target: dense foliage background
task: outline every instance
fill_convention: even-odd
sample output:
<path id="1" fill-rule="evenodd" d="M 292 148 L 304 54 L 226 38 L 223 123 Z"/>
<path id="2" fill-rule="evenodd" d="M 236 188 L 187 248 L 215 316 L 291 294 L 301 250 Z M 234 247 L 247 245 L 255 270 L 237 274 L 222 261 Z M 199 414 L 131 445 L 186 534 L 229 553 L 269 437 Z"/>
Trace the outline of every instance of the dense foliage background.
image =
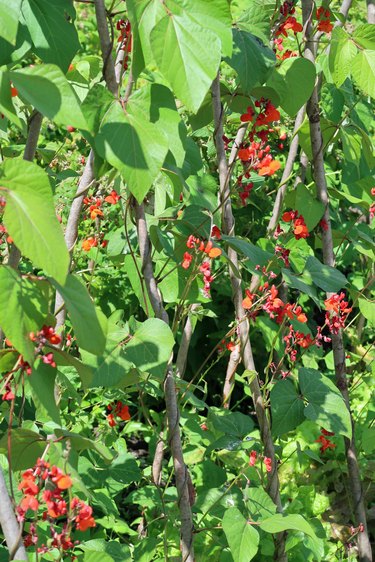
<path id="1" fill-rule="evenodd" d="M 77 560 L 81 562 L 167 561 L 206 562 L 372 560 L 371 543 L 375 537 L 375 457 L 373 256 L 374 174 L 375 14 L 374 3 L 255 0 L 0 0 L 0 325 L 1 329 L 0 374 L 0 560 Z"/>

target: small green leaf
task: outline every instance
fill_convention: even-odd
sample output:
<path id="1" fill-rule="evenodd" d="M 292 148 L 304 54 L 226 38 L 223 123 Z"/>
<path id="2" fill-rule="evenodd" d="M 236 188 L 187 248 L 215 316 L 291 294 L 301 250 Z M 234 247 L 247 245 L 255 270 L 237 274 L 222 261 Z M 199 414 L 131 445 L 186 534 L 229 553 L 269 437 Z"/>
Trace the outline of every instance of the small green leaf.
<path id="1" fill-rule="evenodd" d="M 248 32 L 235 29 L 233 29 L 233 38 L 234 46 L 231 58 L 227 58 L 226 62 L 237 72 L 239 81 L 245 93 L 249 93 L 255 85 L 262 85 L 267 79 L 275 64 L 275 55 L 272 50 L 265 46 L 260 39 Z"/>
<path id="2" fill-rule="evenodd" d="M 75 11 L 73 7 L 72 0 L 50 0 L 47 2 L 44 0 L 23 0 L 22 7 L 22 13 L 27 25 L 34 45 L 34 50 L 36 55 L 41 58 L 43 62 L 57 64 L 65 73 L 71 61 L 80 47 L 77 32 L 71 18 L 75 18 Z M 69 20 L 66 15 L 70 16 Z"/>
<path id="3" fill-rule="evenodd" d="M 51 188 L 47 174 L 40 167 L 33 163 L 17 159 L 7 159 L 0 170 L 0 180 L 3 188 L 2 192 L 6 199 L 6 205 L 4 215 L 4 223 L 15 244 L 24 256 L 31 260 L 35 266 L 43 269 L 46 274 L 54 278 L 60 283 L 64 283 L 68 270 L 70 260 L 61 227 L 56 217 Z"/>
<path id="4" fill-rule="evenodd" d="M 309 231 L 313 230 L 318 223 L 322 217 L 324 213 L 324 205 L 314 197 L 306 187 L 302 184 L 298 184 L 296 188 L 295 208 L 305 219 L 306 224 Z"/>
<path id="5" fill-rule="evenodd" d="M 210 409 L 208 420 L 215 430 L 223 433 L 227 435 L 231 435 L 242 439 L 248 435 L 254 428 L 254 424 L 250 416 L 248 416 L 240 412 L 228 412 L 228 410 Z"/>
<path id="6" fill-rule="evenodd" d="M 55 281 L 51 281 L 63 298 L 70 317 L 79 346 L 93 354 L 98 355 L 104 352 L 106 341 L 106 319 L 96 308 L 82 280 L 76 275 L 69 274 L 64 285 L 61 285 Z"/>
<path id="7" fill-rule="evenodd" d="M 37 407 L 42 408 L 48 418 L 57 424 L 61 426 L 60 413 L 55 400 L 55 387 L 56 369 L 44 364 L 40 359 L 37 363 L 35 368 L 33 368 L 32 373 L 27 379 L 32 389 L 32 393 L 34 401 Z"/>
<path id="8" fill-rule="evenodd" d="M 302 397 L 298 393 L 292 381 L 286 380 L 277 381 L 271 392 L 272 426 L 272 431 L 275 436 L 278 436 L 293 430 L 305 420 L 304 411 L 305 408 Z"/>
<path id="9" fill-rule="evenodd" d="M 351 432 L 352 434 L 350 415 L 340 392 L 332 381 L 315 369 L 300 368 L 299 373 L 299 382 L 302 393 L 309 403 L 306 407 L 304 411 L 305 416 L 316 423 L 321 427 L 325 429 L 351 438 Z"/>
<path id="10" fill-rule="evenodd" d="M 251 525 L 237 508 L 233 507 L 226 510 L 223 517 L 222 524 L 231 552 L 233 559 L 237 562 L 248 562 L 252 560 L 257 553 L 259 542 L 259 535 L 256 529 Z"/>
<path id="11" fill-rule="evenodd" d="M 363 316 L 368 320 L 369 324 L 374 325 L 375 325 L 375 302 L 373 301 L 368 300 L 364 298 L 359 298 L 358 301 L 359 308 Z"/>
<path id="12" fill-rule="evenodd" d="M 334 268 L 323 264 L 316 258 L 310 255 L 307 259 L 304 271 L 311 275 L 312 281 L 321 289 L 328 292 L 336 292 L 344 287 L 348 284 L 346 277 L 341 272 Z"/>
<path id="13" fill-rule="evenodd" d="M 14 71 L 9 72 L 9 76 L 21 95 L 29 104 L 33 106 L 45 116 L 59 125 L 69 125 L 86 130 L 87 124 L 82 112 L 79 101 L 75 93 L 61 69 L 54 65 L 50 64 L 41 64 L 33 67 L 29 67 Z"/>

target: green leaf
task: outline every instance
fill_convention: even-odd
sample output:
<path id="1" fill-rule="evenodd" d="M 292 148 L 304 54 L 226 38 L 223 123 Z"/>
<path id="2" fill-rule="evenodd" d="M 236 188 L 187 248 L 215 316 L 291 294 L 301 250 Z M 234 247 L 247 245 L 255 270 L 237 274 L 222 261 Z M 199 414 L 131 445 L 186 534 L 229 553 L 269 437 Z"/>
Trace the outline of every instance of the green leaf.
<path id="1" fill-rule="evenodd" d="M 365 49 L 375 50 L 375 29 L 373 24 L 362 24 L 357 27 L 354 31 L 353 36 L 355 43 L 358 44 Z"/>
<path id="2" fill-rule="evenodd" d="M 21 0 L 14 0 L 10 3 L 9 0 L 0 0 L 0 37 L 12 45 L 16 45 L 16 38 L 18 29 L 19 19 L 19 15 L 21 4 Z"/>
<path id="3" fill-rule="evenodd" d="M 51 420 L 61 426 L 60 411 L 56 405 L 55 396 L 55 387 L 56 369 L 44 364 L 40 359 L 31 374 L 27 379 L 32 389 L 33 399 L 37 407 L 42 409 L 46 414 L 46 418 Z"/>
<path id="4" fill-rule="evenodd" d="M 293 430 L 305 420 L 304 411 L 305 408 L 302 397 L 298 393 L 293 382 L 287 379 L 278 381 L 274 386 L 271 392 L 272 426 L 272 431 L 275 436 L 278 436 Z"/>
<path id="5" fill-rule="evenodd" d="M 131 562 L 132 559 L 129 548 L 126 544 L 121 544 L 118 542 L 113 540 L 93 539 L 80 544 L 79 548 L 83 550 L 85 554 L 84 555 L 83 562 Z"/>
<path id="6" fill-rule="evenodd" d="M 358 132 L 356 128 L 352 126 L 345 126 L 340 128 L 340 135 L 342 143 L 345 159 L 349 162 L 351 162 L 359 169 L 362 152 L 362 136 Z"/>
<path id="7" fill-rule="evenodd" d="M 250 93 L 251 89 L 256 85 L 262 85 L 267 79 L 271 71 L 275 64 L 275 55 L 272 50 L 267 47 L 256 37 L 249 32 L 233 29 L 233 38 L 234 46 L 231 58 L 227 58 L 226 62 L 237 72 L 239 81 L 245 93 Z"/>
<path id="8" fill-rule="evenodd" d="M 186 156 L 187 131 L 186 127 L 177 110 L 175 100 L 172 93 L 166 86 L 159 84 L 151 84 L 137 90 L 131 98 L 131 111 L 133 115 L 143 116 L 145 121 L 149 121 L 156 124 L 159 130 L 167 137 L 168 143 L 168 148 L 172 154 L 178 167 L 182 167 Z"/>
<path id="9" fill-rule="evenodd" d="M 41 58 L 43 62 L 57 64 L 65 73 L 70 63 L 80 46 L 76 29 L 71 19 L 75 17 L 75 12 L 73 7 L 72 0 L 50 0 L 46 3 L 45 0 L 23 0 L 22 11 L 34 45 L 34 50 L 36 55 Z M 71 16 L 69 22 L 67 15 Z"/>
<path id="10" fill-rule="evenodd" d="M 257 265 L 263 266 L 268 264 L 274 257 L 270 252 L 265 251 L 249 242 L 241 239 L 223 235 L 222 238 L 231 247 L 238 252 L 242 254 L 247 257 L 250 263 L 249 265 L 253 268 Z"/>
<path id="11" fill-rule="evenodd" d="M 314 542 L 318 542 L 318 538 L 315 533 L 312 527 L 301 515 L 297 514 L 293 514 L 284 516 L 281 514 L 276 514 L 271 517 L 262 521 L 259 526 L 263 530 L 269 533 L 275 534 L 289 529 L 303 532 L 304 533 L 313 539 Z"/>
<path id="12" fill-rule="evenodd" d="M 117 482 L 127 485 L 141 480 L 142 474 L 140 469 L 135 459 L 132 454 L 127 452 L 123 452 L 118 455 L 112 462 L 110 467 L 107 470 L 107 477 L 112 478 Z"/>
<path id="13" fill-rule="evenodd" d="M 315 83 L 316 72 L 314 64 L 305 58 L 294 57 L 284 60 L 279 67 L 275 69 L 267 81 L 267 85 L 276 90 L 280 97 L 280 105 L 292 118 L 309 98 L 313 90 Z"/>
<path id="14" fill-rule="evenodd" d="M 72 366 L 77 372 L 81 380 L 83 388 L 86 390 L 91 384 L 93 379 L 93 371 L 91 367 L 83 363 L 77 358 L 63 350 L 57 349 L 54 352 L 55 360 L 58 366 Z"/>
<path id="15" fill-rule="evenodd" d="M 231 56 L 232 52 L 232 20 L 229 0 L 193 0 L 186 3 L 185 0 L 177 0 L 178 5 L 184 8 L 187 16 L 199 26 L 214 33 L 218 36 L 221 42 L 221 51 L 223 56 Z"/>
<path id="16" fill-rule="evenodd" d="M 318 223 L 322 217 L 324 213 L 324 205 L 314 197 L 312 195 L 308 189 L 301 183 L 296 188 L 296 192 L 295 207 L 298 212 L 304 216 L 307 227 L 309 231 L 313 230 Z"/>
<path id="17" fill-rule="evenodd" d="M 305 267 L 304 274 L 309 273 L 315 285 L 327 292 L 336 292 L 344 287 L 348 282 L 345 276 L 339 271 L 331 266 L 323 265 L 318 259 L 313 256 L 308 256 Z"/>
<path id="18" fill-rule="evenodd" d="M 79 346 L 93 354 L 98 355 L 102 354 L 105 348 L 106 340 L 106 319 L 101 312 L 100 316 L 83 282 L 77 275 L 69 274 L 64 285 L 61 285 L 55 281 L 51 281 L 63 298 L 73 326 L 75 335 Z"/>
<path id="19" fill-rule="evenodd" d="M 10 72 L 9 73 L 10 78 L 22 97 L 45 116 L 59 125 L 69 125 L 86 130 L 87 124 L 81 109 L 80 103 L 75 93 L 61 69 L 52 64 L 42 64 L 33 66 Z"/>
<path id="20" fill-rule="evenodd" d="M 353 60 L 351 65 L 352 75 L 358 87 L 366 94 L 375 99 L 375 51 L 364 50 L 359 52 Z"/>
<path id="21" fill-rule="evenodd" d="M 15 244 L 24 256 L 31 260 L 36 267 L 43 269 L 45 273 L 56 279 L 59 283 L 64 283 L 68 270 L 70 260 L 61 227 L 56 217 L 51 188 L 47 174 L 36 164 L 17 159 L 7 159 L 0 170 L 0 181 L 4 188 L 3 193 L 6 199 L 6 205 L 4 215 L 4 223 Z"/>
<path id="22" fill-rule="evenodd" d="M 0 325 L 6 336 L 23 357 L 31 364 L 34 362 L 34 345 L 29 338 L 30 332 L 35 332 L 41 329 L 46 320 L 48 313 L 48 288 L 46 282 L 27 279 L 20 276 L 16 270 L 8 266 L 0 266 Z"/>
<path id="23" fill-rule="evenodd" d="M 282 273 L 283 279 L 289 287 L 295 288 L 301 292 L 306 294 L 310 296 L 318 306 L 320 306 L 320 302 L 318 298 L 316 288 L 311 284 L 306 283 L 307 279 L 301 278 L 301 276 L 294 275 L 289 269 L 282 269 Z"/>
<path id="24" fill-rule="evenodd" d="M 133 114 L 131 110 L 131 98 L 127 107 L 127 113 L 125 114 L 120 104 L 116 103 L 110 108 L 96 138 L 96 147 L 100 155 L 112 165 L 118 169 L 128 184 L 129 188 L 140 204 L 159 172 L 168 150 L 168 142 L 165 134 L 156 126 L 137 114 L 136 107 Z"/>
<path id="25" fill-rule="evenodd" d="M 240 412 L 229 412 L 226 410 L 210 409 L 208 420 L 211 425 L 211 422 L 214 429 L 227 435 L 230 435 L 238 437 L 242 439 L 248 435 L 254 429 L 254 424 L 250 416 L 248 416 Z"/>
<path id="26" fill-rule="evenodd" d="M 251 487 L 244 490 L 244 498 L 252 520 L 255 521 L 274 515 L 276 512 L 276 506 L 270 497 L 262 487 Z"/>
<path id="27" fill-rule="evenodd" d="M 256 529 L 251 525 L 237 508 L 231 507 L 225 511 L 222 523 L 223 529 L 230 547 L 233 559 L 237 562 L 249 562 L 257 554 L 259 542 L 259 535 Z"/>
<path id="28" fill-rule="evenodd" d="M 31 41 L 29 33 L 27 27 L 21 22 L 19 22 L 18 27 L 15 46 L 8 42 L 4 38 L 0 37 L 0 66 L 18 62 L 25 57 L 31 48 Z M 9 8 L 9 3 L 7 3 L 7 11 Z"/>
<path id="29" fill-rule="evenodd" d="M 4 114 L 5 117 L 17 125 L 21 129 L 26 128 L 17 113 L 14 107 L 11 94 L 11 84 L 8 72 L 0 72 L 0 112 Z"/>
<path id="30" fill-rule="evenodd" d="M 56 428 L 55 433 L 58 438 L 63 437 L 67 439 L 71 442 L 72 447 L 78 451 L 90 449 L 95 451 L 107 461 L 113 461 L 113 454 L 102 442 L 91 439 L 74 432 L 68 431 L 64 429 Z"/>
<path id="31" fill-rule="evenodd" d="M 332 32 L 329 56 L 329 68 L 335 85 L 339 87 L 343 84 L 345 80 L 350 74 L 353 60 L 357 53 L 357 49 L 355 45 L 344 29 L 341 27 L 335 27 Z"/>
<path id="32" fill-rule="evenodd" d="M 37 433 L 31 430 L 20 428 L 12 429 L 10 434 L 11 444 L 11 458 L 12 470 L 19 471 L 34 467 L 36 461 L 43 453 L 47 442 Z M 8 433 L 5 433 L 0 440 L 0 452 L 7 455 L 8 447 Z"/>
<path id="33" fill-rule="evenodd" d="M 124 358 L 128 361 L 134 364 L 139 371 L 148 373 L 163 380 L 168 362 L 174 345 L 174 338 L 171 330 L 167 324 L 161 320 L 156 318 L 150 318 L 141 324 L 125 347 L 123 353 Z"/>
<path id="34" fill-rule="evenodd" d="M 210 30 L 197 25 L 187 12 L 180 15 L 169 12 L 157 22 L 151 33 L 150 38 L 152 53 L 159 70 L 170 84 L 175 94 L 191 111 L 196 112 L 199 108 L 218 70 L 220 62 L 220 41 L 217 35 Z"/>
<path id="35" fill-rule="evenodd" d="M 332 381 L 318 371 L 313 369 L 301 368 L 299 371 L 299 382 L 302 393 L 309 403 L 306 407 L 304 411 L 305 416 L 316 423 L 321 427 L 325 429 L 351 438 L 351 424 L 350 415 L 340 392 Z"/>
<path id="36" fill-rule="evenodd" d="M 368 320 L 369 324 L 374 325 L 375 323 L 375 302 L 368 300 L 364 298 L 359 298 L 358 301 L 359 308 L 363 316 Z"/>
<path id="37" fill-rule="evenodd" d="M 236 21 L 236 26 L 242 30 L 247 31 L 260 38 L 264 44 L 268 44 L 270 37 L 270 33 L 271 19 L 275 12 L 275 5 L 274 0 L 250 0 L 250 2 L 246 2 L 247 8 Z"/>

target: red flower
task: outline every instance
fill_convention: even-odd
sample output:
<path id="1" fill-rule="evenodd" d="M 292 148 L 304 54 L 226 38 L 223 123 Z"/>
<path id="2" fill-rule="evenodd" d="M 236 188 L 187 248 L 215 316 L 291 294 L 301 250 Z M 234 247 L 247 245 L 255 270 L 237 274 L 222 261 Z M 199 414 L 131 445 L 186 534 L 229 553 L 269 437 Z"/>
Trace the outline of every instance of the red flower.
<path id="1" fill-rule="evenodd" d="M 336 445 L 333 443 L 323 435 L 320 435 L 318 439 L 315 441 L 321 444 L 320 451 L 322 455 L 327 449 L 332 449 L 336 448 Z"/>
<path id="2" fill-rule="evenodd" d="M 184 258 L 182 264 L 181 263 L 182 268 L 187 269 L 189 268 L 192 261 L 193 257 L 190 253 L 186 252 L 185 251 L 183 258 Z"/>
<path id="3" fill-rule="evenodd" d="M 286 38 L 288 34 L 288 30 L 292 30 L 295 33 L 300 32 L 303 30 L 303 26 L 299 23 L 297 21 L 295 17 L 291 16 L 290 16 L 281 24 L 276 32 L 276 36 L 278 36 L 282 33 Z"/>
<path id="4" fill-rule="evenodd" d="M 318 30 L 326 33 L 330 33 L 332 30 L 334 26 L 333 25 L 330 21 L 331 20 L 321 20 L 318 24 L 317 28 Z"/>
<path id="5" fill-rule="evenodd" d="M 126 421 L 130 420 L 131 419 L 131 415 L 130 415 L 128 406 L 123 404 L 121 401 L 118 401 L 115 408 L 115 413 L 121 420 Z"/>
<path id="6" fill-rule="evenodd" d="M 250 454 L 249 463 L 250 466 L 254 466 L 256 462 L 257 458 L 257 452 L 253 450 Z"/>
<path id="7" fill-rule="evenodd" d="M 271 472 L 272 470 L 272 459 L 268 457 L 264 457 L 263 461 L 265 465 L 266 470 L 267 472 Z"/>
<path id="8" fill-rule="evenodd" d="M 246 295 L 242 302 L 242 307 L 246 310 L 251 309 L 255 295 L 256 294 L 252 294 L 247 288 L 245 291 L 245 293 Z"/>
<path id="9" fill-rule="evenodd" d="M 251 122 L 253 119 L 254 115 L 254 111 L 252 107 L 250 105 L 247 109 L 247 113 L 241 115 L 240 118 L 241 122 Z"/>
<path id="10" fill-rule="evenodd" d="M 113 205 L 118 203 L 117 202 L 120 200 L 120 195 L 114 190 L 112 190 L 110 195 L 106 197 L 105 198 L 104 200 L 108 203 Z"/>
<path id="11" fill-rule="evenodd" d="M 215 225 L 214 225 L 211 230 L 211 237 L 216 239 L 219 240 L 221 239 L 221 232 L 219 228 Z"/>

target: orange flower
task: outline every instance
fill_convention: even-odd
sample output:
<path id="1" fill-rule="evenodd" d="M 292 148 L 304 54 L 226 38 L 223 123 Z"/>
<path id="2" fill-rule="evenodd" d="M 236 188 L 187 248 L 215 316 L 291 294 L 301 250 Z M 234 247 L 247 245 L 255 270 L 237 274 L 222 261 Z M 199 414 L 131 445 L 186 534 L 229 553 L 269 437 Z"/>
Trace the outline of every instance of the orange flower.
<path id="1" fill-rule="evenodd" d="M 208 252 L 208 256 L 213 259 L 219 257 L 222 253 L 221 249 L 216 247 L 214 247 Z"/>
<path id="2" fill-rule="evenodd" d="M 90 237 L 87 239 L 82 241 L 82 249 L 87 252 L 93 247 L 96 247 L 97 245 L 97 241 L 95 237 Z"/>
<path id="3" fill-rule="evenodd" d="M 251 293 L 247 288 L 245 291 L 246 297 L 243 299 L 242 304 L 243 308 L 246 310 L 250 309 L 252 307 L 253 301 L 255 295 Z"/>
<path id="4" fill-rule="evenodd" d="M 11 87 L 11 95 L 12 97 L 16 97 L 18 96 L 18 92 L 17 88 L 13 87 Z"/>
<path id="5" fill-rule="evenodd" d="M 330 21 L 331 20 L 321 20 L 318 24 L 317 28 L 318 30 L 326 33 L 330 33 L 332 30 L 334 26 L 333 25 Z"/>
<path id="6" fill-rule="evenodd" d="M 102 217 L 103 215 L 103 213 L 98 207 L 94 206 L 90 206 L 90 216 L 92 220 L 95 220 L 98 216 Z"/>
<path id="7" fill-rule="evenodd" d="M 58 489 L 63 490 L 70 488 L 73 484 L 72 480 L 69 475 L 62 474 L 60 475 L 59 475 L 55 481 L 56 485 Z"/>
<path id="8" fill-rule="evenodd" d="M 268 165 L 261 167 L 258 171 L 258 175 L 263 176 L 267 175 L 269 176 L 273 175 L 276 171 L 280 169 L 281 165 L 281 163 L 277 160 L 272 160 Z"/>

